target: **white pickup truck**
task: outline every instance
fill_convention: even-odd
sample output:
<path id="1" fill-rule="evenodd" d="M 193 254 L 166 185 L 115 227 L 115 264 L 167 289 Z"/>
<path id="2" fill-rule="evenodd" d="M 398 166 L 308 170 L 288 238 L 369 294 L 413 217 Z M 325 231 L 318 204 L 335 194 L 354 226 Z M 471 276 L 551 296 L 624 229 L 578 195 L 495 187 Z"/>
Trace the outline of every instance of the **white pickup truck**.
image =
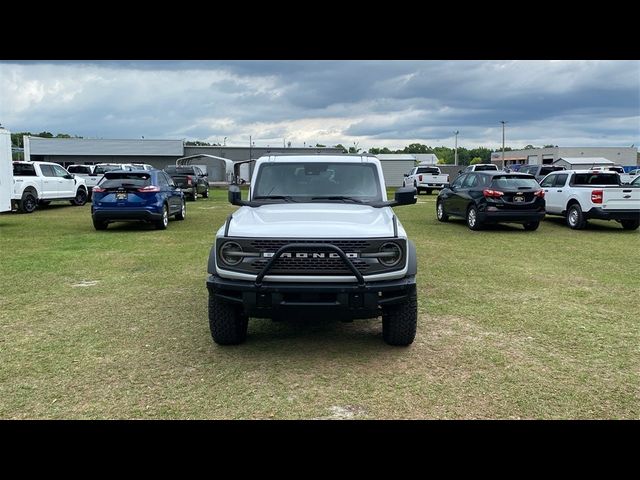
<path id="1" fill-rule="evenodd" d="M 427 166 L 423 165 L 418 165 L 405 174 L 404 173 L 403 187 L 408 187 L 412 186 L 416 188 L 418 195 L 422 189 L 429 195 L 434 190 L 441 190 L 449 185 L 449 174 L 442 174 L 439 168 L 431 165 Z"/>
<path id="2" fill-rule="evenodd" d="M 59 164 L 47 162 L 39 162 L 24 161 L 20 162 L 13 162 L 13 181 L 12 202 L 19 211 L 25 213 L 32 213 L 38 205 L 45 205 L 55 200 L 69 200 L 72 205 L 81 206 L 87 202 L 88 194 L 87 188 L 84 180 L 70 173 Z"/>
<path id="3" fill-rule="evenodd" d="M 600 170 L 568 170 L 552 172 L 541 181 L 540 186 L 544 189 L 546 204 L 545 210 L 548 215 L 558 215 L 565 216 L 567 224 L 571 229 L 581 229 L 585 227 L 588 219 L 617 220 L 625 230 L 636 230 L 640 225 L 640 188 L 620 184 L 619 176 L 616 171 Z"/>
<path id="4" fill-rule="evenodd" d="M 623 184 L 629 184 L 635 177 L 635 175 L 628 174 L 624 172 L 624 168 L 621 166 L 608 166 L 600 167 L 602 166 L 591 167 L 593 171 L 613 171 L 618 173 L 620 177 L 620 182 Z"/>
<path id="5" fill-rule="evenodd" d="M 67 172 L 74 174 L 78 178 L 84 179 L 86 186 L 88 190 L 89 198 L 91 198 L 91 194 L 93 189 L 99 182 L 103 178 L 103 174 L 93 173 L 96 167 L 91 165 L 71 165 L 67 167 Z"/>

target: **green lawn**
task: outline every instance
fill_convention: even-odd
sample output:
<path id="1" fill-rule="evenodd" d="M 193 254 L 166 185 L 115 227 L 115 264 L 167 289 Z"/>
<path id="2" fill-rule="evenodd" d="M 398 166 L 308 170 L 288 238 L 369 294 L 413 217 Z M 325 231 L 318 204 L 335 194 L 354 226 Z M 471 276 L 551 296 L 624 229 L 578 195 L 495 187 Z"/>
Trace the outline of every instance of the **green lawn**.
<path id="1" fill-rule="evenodd" d="M 547 219 L 536 232 L 524 232 L 520 226 L 500 226 L 474 233 L 460 220 L 441 225 L 435 218 L 435 196 L 420 195 L 418 204 L 395 209 L 419 251 L 419 325 L 415 344 L 405 349 L 383 344 L 380 320 L 311 322 L 295 318 L 285 321 L 251 320 L 246 344 L 223 348 L 212 343 L 207 321 L 206 263 L 216 231 L 234 207 L 226 203 L 226 191 L 218 191 L 211 198 L 189 203 L 186 221 L 171 221 L 166 232 L 135 224 L 112 224 L 107 231 L 96 232 L 91 224 L 90 206 L 74 207 L 61 203 L 28 215 L 0 214 L 0 418 L 270 418 L 289 419 L 338 418 L 640 418 L 640 277 L 637 258 L 640 233 L 623 231 L 618 223 L 594 221 L 586 231 L 572 231 L 559 219 Z"/>

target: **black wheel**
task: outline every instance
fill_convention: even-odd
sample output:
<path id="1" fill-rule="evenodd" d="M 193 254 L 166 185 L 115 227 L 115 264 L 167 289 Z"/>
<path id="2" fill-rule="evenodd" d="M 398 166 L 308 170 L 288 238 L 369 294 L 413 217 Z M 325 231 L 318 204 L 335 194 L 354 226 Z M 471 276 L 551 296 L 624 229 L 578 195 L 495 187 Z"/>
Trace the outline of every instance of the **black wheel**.
<path id="1" fill-rule="evenodd" d="M 406 346 L 411 344 L 415 338 L 417 327 L 417 297 L 415 291 L 404 304 L 392 305 L 383 308 L 382 320 L 383 326 L 383 338 L 385 342 L 390 345 L 401 346 Z"/>
<path id="2" fill-rule="evenodd" d="M 191 196 L 191 200 L 193 201 L 197 201 L 198 196 L 197 193 L 197 188 L 194 187 L 194 190 L 192 195 Z"/>
<path id="3" fill-rule="evenodd" d="M 231 345 L 243 343 L 246 339 L 248 326 L 248 317 L 242 313 L 241 307 L 228 303 L 223 302 L 209 291 L 209 301 L 208 310 L 210 330 L 214 342 L 220 345 Z"/>
<path id="4" fill-rule="evenodd" d="M 524 230 L 528 231 L 532 231 L 537 230 L 540 224 L 540 222 L 538 221 L 533 221 L 535 222 L 530 222 L 523 224 Z"/>
<path id="5" fill-rule="evenodd" d="M 449 219 L 449 217 L 444 211 L 443 201 L 438 201 L 436 207 L 437 219 L 442 222 L 447 222 Z"/>
<path id="6" fill-rule="evenodd" d="M 162 213 L 162 217 L 155 224 L 156 229 L 166 229 L 168 225 L 168 208 L 166 204 L 163 207 Z"/>
<path id="7" fill-rule="evenodd" d="M 431 189 L 426 189 L 426 193 L 427 195 L 431 195 L 432 191 Z"/>
<path id="8" fill-rule="evenodd" d="M 108 227 L 108 222 L 104 221 L 96 220 L 94 217 L 93 221 L 93 225 L 96 231 L 97 230 L 106 230 Z"/>
<path id="9" fill-rule="evenodd" d="M 468 228 L 472 230 L 480 230 L 483 226 L 481 221 L 478 219 L 478 215 L 477 210 L 475 206 L 471 205 L 467 211 L 466 220 Z"/>
<path id="10" fill-rule="evenodd" d="M 84 188 L 79 188 L 74 199 L 70 201 L 71 204 L 77 206 L 82 206 L 86 204 L 87 200 L 88 197 L 87 192 Z"/>
<path id="11" fill-rule="evenodd" d="M 209 188 L 207 187 L 203 193 L 203 198 L 209 198 Z"/>
<path id="12" fill-rule="evenodd" d="M 31 191 L 25 191 L 23 194 L 21 199 L 18 205 L 18 210 L 23 213 L 32 213 L 36 209 L 38 202 L 36 194 Z"/>
<path id="13" fill-rule="evenodd" d="M 635 230 L 639 228 L 640 224 L 640 219 L 637 219 L 633 220 L 621 220 L 621 224 L 624 230 Z"/>
<path id="14" fill-rule="evenodd" d="M 583 213 L 579 204 L 574 204 L 569 207 L 567 213 L 566 222 L 569 227 L 573 229 L 581 229 L 585 228 L 586 224 Z"/>
<path id="15" fill-rule="evenodd" d="M 186 217 L 186 203 L 184 199 L 182 201 L 181 211 L 175 215 L 175 218 L 178 220 L 184 220 Z"/>

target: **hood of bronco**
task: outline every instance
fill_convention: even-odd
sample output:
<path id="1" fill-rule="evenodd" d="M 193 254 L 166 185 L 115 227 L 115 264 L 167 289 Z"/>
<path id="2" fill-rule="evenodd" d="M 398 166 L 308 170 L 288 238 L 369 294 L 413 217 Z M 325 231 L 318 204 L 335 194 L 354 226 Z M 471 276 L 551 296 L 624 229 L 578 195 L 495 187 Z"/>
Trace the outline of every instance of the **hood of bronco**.
<path id="1" fill-rule="evenodd" d="M 235 212 L 229 226 L 229 236 L 264 238 L 373 238 L 390 237 L 394 236 L 393 213 L 390 207 L 376 208 L 370 206 L 339 203 L 281 203 L 256 207 L 242 207 Z M 398 221 L 398 236 L 406 236 L 404 230 Z M 219 234 L 224 231 L 224 225 Z"/>

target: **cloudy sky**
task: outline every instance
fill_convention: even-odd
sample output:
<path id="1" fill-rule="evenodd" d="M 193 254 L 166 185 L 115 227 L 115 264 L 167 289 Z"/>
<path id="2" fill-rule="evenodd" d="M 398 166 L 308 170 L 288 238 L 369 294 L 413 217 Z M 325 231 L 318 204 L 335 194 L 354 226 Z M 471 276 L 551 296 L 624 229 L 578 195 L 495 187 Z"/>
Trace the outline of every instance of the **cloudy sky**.
<path id="1" fill-rule="evenodd" d="M 640 144 L 640 61 L 334 61 L 148 61 L 0 62 L 0 122 L 11 131 L 46 131 L 101 138 L 166 138 L 222 142 L 234 146 L 248 145 L 250 134 L 256 145 L 282 145 L 284 140 L 295 146 L 341 143 L 346 146 L 401 148 L 410 143 L 453 146 L 453 131 L 459 130 L 459 146 L 499 148 L 502 140 L 501 119 L 506 121 L 507 146 L 555 144 L 562 146 L 627 146 Z"/>

